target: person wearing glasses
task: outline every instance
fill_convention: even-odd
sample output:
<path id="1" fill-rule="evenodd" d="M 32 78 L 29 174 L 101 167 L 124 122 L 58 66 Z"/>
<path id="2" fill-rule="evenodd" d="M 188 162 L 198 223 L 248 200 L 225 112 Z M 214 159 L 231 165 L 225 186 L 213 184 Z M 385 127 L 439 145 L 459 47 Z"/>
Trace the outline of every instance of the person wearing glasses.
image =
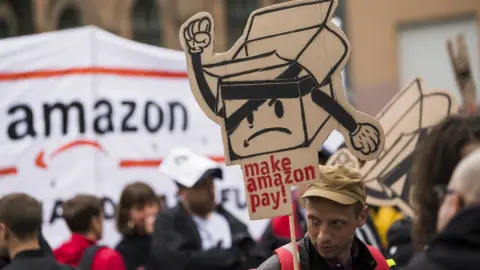
<path id="1" fill-rule="evenodd" d="M 437 193 L 441 195 L 441 206 L 438 213 L 437 222 L 437 229 L 438 233 L 432 240 L 425 251 L 413 259 L 411 263 L 406 269 L 411 270 L 421 269 L 422 270 L 452 270 L 457 269 L 468 270 L 479 269 L 480 265 L 480 226 L 480 182 L 478 178 L 480 174 L 480 151 L 475 151 L 460 162 L 456 168 L 448 185 L 444 187 L 442 191 Z"/>

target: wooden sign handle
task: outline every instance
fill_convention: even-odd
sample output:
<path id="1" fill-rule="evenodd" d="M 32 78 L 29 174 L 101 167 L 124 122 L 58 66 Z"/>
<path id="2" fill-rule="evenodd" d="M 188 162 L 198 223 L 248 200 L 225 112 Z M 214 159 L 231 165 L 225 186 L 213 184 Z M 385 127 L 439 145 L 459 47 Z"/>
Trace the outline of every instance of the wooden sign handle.
<path id="1" fill-rule="evenodd" d="M 290 231 L 291 239 L 292 251 L 294 263 L 294 270 L 300 270 L 299 265 L 299 259 L 298 261 L 299 256 L 296 242 L 296 238 L 295 225 L 294 216 L 292 213 L 289 217 Z"/>
<path id="2" fill-rule="evenodd" d="M 456 37 L 455 44 L 458 49 L 454 50 L 454 42 L 451 40 L 447 40 L 447 49 L 448 53 L 454 72 L 455 78 L 461 94 L 463 101 L 463 105 L 460 111 L 465 114 L 469 114 L 473 113 L 477 110 L 476 101 L 476 87 L 473 79 L 471 66 L 469 58 L 468 49 L 464 35 L 461 34 Z"/>

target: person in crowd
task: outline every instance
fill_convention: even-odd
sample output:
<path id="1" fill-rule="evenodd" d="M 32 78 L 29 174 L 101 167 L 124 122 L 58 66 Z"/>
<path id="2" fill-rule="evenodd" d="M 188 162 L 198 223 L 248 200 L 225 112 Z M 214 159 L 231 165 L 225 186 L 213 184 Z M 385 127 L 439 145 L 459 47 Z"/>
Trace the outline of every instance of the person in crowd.
<path id="1" fill-rule="evenodd" d="M 411 202 L 416 215 L 413 221 L 413 228 L 412 232 L 415 251 L 422 251 L 436 232 L 437 213 L 440 205 L 435 187 L 447 185 L 454 169 L 460 160 L 480 146 L 480 118 L 477 114 L 470 116 L 449 116 L 432 129 L 428 135 L 424 138 L 417 149 L 411 172 L 411 182 L 414 187 L 412 191 Z"/>
<path id="2" fill-rule="evenodd" d="M 411 229 L 412 227 L 412 217 L 405 216 L 394 223 L 389 229 L 387 235 L 388 242 L 389 246 L 387 252 L 387 256 L 395 261 L 396 265 L 399 270 L 407 266 L 414 254 L 414 249 L 412 243 Z"/>
<path id="3" fill-rule="evenodd" d="M 124 270 L 125 266 L 121 255 L 113 249 L 106 247 L 97 245 L 97 242 L 102 238 L 104 217 L 103 206 L 102 200 L 96 196 L 90 195 L 79 194 L 74 197 L 66 201 L 62 205 L 62 215 L 68 227 L 72 234 L 70 239 L 53 251 L 55 257 L 59 262 L 81 268 L 83 270 Z"/>
<path id="4" fill-rule="evenodd" d="M 3 270 L 20 270 L 24 269 L 47 270 L 54 269 L 67 270 L 72 268 L 59 263 L 46 251 L 40 246 L 39 235 L 40 235 L 42 220 L 42 208 L 41 203 L 34 198 L 26 194 L 20 193 L 15 193 L 6 196 L 0 199 L 0 252 L 2 256 L 7 256 L 13 259 L 4 262 L 0 268 Z"/>
<path id="5" fill-rule="evenodd" d="M 366 222 L 368 211 L 366 205 L 366 189 L 359 170 L 342 165 L 320 166 L 320 181 L 309 185 L 307 190 L 302 197 L 305 201 L 308 235 L 297 243 L 300 261 L 300 269 L 346 269 L 385 270 L 389 268 L 385 258 L 377 248 L 365 244 L 355 236 L 356 229 L 363 226 Z M 294 269 L 291 243 L 276 250 L 274 255 L 259 266 L 257 270 L 287 270 Z"/>
<path id="6" fill-rule="evenodd" d="M 437 222 L 437 228 L 438 234 L 433 238 L 424 252 L 414 258 L 411 263 L 406 269 L 411 270 L 470 270 L 479 269 L 480 263 L 480 219 L 480 182 L 478 181 L 480 173 L 480 151 L 476 151 L 462 160 L 456 168 L 448 185 L 438 188 L 439 201 L 442 202 L 438 213 Z"/>
<path id="7" fill-rule="evenodd" d="M 2 269 L 10 263 L 10 258 L 8 254 L 8 249 L 5 244 L 6 243 L 0 243 L 0 269 Z M 46 240 L 44 238 L 40 229 L 39 238 L 39 243 L 40 247 L 44 252 L 46 255 L 53 256 L 53 254 L 50 246 Z M 1 198 L 0 198 L 0 204 L 1 202 Z"/>
<path id="8" fill-rule="evenodd" d="M 290 234 L 289 216 L 280 216 L 271 219 L 260 239 L 260 242 L 268 254 L 273 254 L 276 249 L 286 244 L 290 243 L 291 239 Z M 302 203 L 301 198 L 305 191 L 306 191 L 307 185 L 302 185 L 295 189 L 292 193 L 295 224 L 296 239 L 301 240 L 307 232 L 306 213 L 304 203 Z M 367 215 L 367 221 L 365 225 L 356 229 L 355 234 L 360 240 L 366 244 L 373 246 L 382 251 L 384 251 L 380 243 L 380 238 L 378 234 L 373 220 L 370 215 Z"/>
<path id="9" fill-rule="evenodd" d="M 154 228 L 155 217 L 160 209 L 160 204 L 159 199 L 152 188 L 148 185 L 142 182 L 136 182 L 126 186 L 122 191 L 117 209 L 117 219 L 116 221 L 117 229 L 123 237 L 115 248 L 123 257 L 127 270 L 134 270 L 149 269 L 151 238 Z"/>
<path id="10" fill-rule="evenodd" d="M 221 205 L 216 204 L 214 179 L 222 179 L 222 170 L 217 164 L 208 158 L 197 154 L 187 149 L 178 149 L 171 152 L 161 164 L 160 171 L 175 181 L 178 187 L 179 204 L 171 209 L 160 211 L 156 219 L 152 243 L 152 269 L 189 270 L 207 269 L 212 270 L 243 270 L 253 268 L 259 265 L 266 257 L 251 236 L 246 225 L 240 221 L 230 213 Z"/>

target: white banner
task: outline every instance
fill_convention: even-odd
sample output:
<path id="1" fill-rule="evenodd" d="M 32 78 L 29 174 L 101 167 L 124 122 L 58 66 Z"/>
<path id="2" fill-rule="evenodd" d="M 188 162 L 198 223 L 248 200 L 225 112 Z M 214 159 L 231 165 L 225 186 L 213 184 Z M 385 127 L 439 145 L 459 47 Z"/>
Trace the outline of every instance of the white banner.
<path id="1" fill-rule="evenodd" d="M 205 116 L 193 98 L 188 83 L 183 53 L 141 45 L 119 38 L 93 27 L 77 29 L 0 41 L 0 127 L 2 131 L 0 135 L 0 196 L 13 192 L 27 192 L 43 202 L 44 220 L 43 233 L 53 248 L 69 238 L 68 228 L 61 217 L 60 201 L 81 193 L 95 194 L 104 198 L 106 210 L 106 220 L 103 243 L 114 246 L 120 239 L 115 227 L 114 209 L 124 185 L 136 181 L 144 181 L 153 186 L 157 193 L 166 195 L 168 204 L 172 206 L 176 204 L 176 188 L 172 181 L 159 173 L 157 168 L 162 158 L 174 147 L 188 147 L 198 153 L 207 155 L 221 162 L 223 158 L 223 148 L 219 128 Z M 246 207 L 241 171 L 238 167 L 229 167 L 225 172 L 225 180 L 217 183 L 217 200 L 225 204 L 230 211 L 250 226 L 252 234 L 259 237 L 267 221 L 249 222 Z"/>
<path id="2" fill-rule="evenodd" d="M 61 216 L 60 201 L 70 198 L 79 193 L 95 194 L 104 198 L 106 211 L 103 243 L 113 246 L 120 240 L 114 222 L 114 209 L 124 185 L 136 181 L 144 181 L 150 184 L 158 194 L 164 194 L 170 207 L 176 204 L 176 188 L 173 182 L 158 172 L 157 168 L 162 158 L 174 147 L 188 147 L 197 153 L 207 155 L 220 162 L 223 158 L 223 147 L 219 127 L 207 118 L 195 102 L 188 83 L 184 53 L 145 45 L 120 38 L 95 27 L 85 27 L 76 29 L 0 40 L 0 166 L 0 196 L 14 192 L 25 192 L 34 196 L 43 203 L 44 218 L 43 233 L 53 248 L 69 238 L 69 231 Z M 217 200 L 248 225 L 253 236 L 257 239 L 264 230 L 267 220 L 249 221 L 241 170 L 238 166 L 224 168 L 224 180 L 217 182 Z M 335 134 L 325 143 L 333 145 L 326 149 L 331 152 L 343 142 L 341 134 Z"/>

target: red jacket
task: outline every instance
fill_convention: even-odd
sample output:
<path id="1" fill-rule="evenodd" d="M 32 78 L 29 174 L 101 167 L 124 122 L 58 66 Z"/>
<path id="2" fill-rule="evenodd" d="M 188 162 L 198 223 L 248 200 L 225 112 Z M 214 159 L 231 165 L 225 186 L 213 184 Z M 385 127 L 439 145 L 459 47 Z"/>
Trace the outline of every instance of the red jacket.
<path id="1" fill-rule="evenodd" d="M 89 247 L 96 244 L 96 242 L 90 240 L 79 234 L 72 234 L 71 239 L 63 244 L 59 247 L 53 251 L 55 259 L 59 262 L 65 264 L 71 265 L 77 267 L 81 261 L 84 251 Z M 126 268 L 123 259 L 119 253 L 114 250 L 110 248 L 104 247 L 106 248 L 101 248 L 95 256 L 92 263 L 92 270 L 126 270 Z"/>

